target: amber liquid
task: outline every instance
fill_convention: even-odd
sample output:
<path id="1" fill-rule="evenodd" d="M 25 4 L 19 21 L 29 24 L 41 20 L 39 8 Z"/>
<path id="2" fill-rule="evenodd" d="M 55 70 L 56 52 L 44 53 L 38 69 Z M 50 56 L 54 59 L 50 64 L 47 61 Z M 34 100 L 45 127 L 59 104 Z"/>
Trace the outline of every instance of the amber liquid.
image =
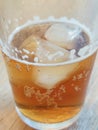
<path id="1" fill-rule="evenodd" d="M 37 85 L 33 82 L 32 83 L 33 79 L 32 74 L 36 66 L 29 65 L 21 63 L 17 61 L 11 59 L 6 55 L 4 53 L 4 57 L 6 64 L 9 76 L 9 78 L 12 88 L 16 104 L 22 113 L 29 118 L 36 121 L 41 122 L 52 123 L 59 122 L 70 119 L 71 118 L 75 116 L 80 110 L 84 102 L 85 97 L 89 79 L 95 57 L 95 54 L 94 54 L 86 59 L 78 63 L 71 64 L 69 67 L 69 68 L 75 64 L 79 64 L 79 66 L 77 70 L 69 76 L 67 80 L 64 80 L 55 85 L 52 89 L 45 89 Z M 64 66 L 65 70 L 67 65 Z"/>
<path id="2" fill-rule="evenodd" d="M 55 123 L 64 121 L 72 118 L 77 114 L 78 114 L 84 102 L 85 97 L 89 80 L 94 61 L 96 53 L 81 61 L 69 64 L 62 65 L 58 66 L 37 66 L 24 63 L 21 62 L 17 60 L 15 60 L 8 56 L 3 52 L 3 54 L 7 68 L 10 83 L 11 83 L 13 93 L 17 107 L 18 107 L 22 114 L 31 119 L 38 122 L 47 123 Z M 42 86 L 42 85 L 35 82 L 35 75 L 36 77 L 35 69 L 37 73 L 37 71 L 41 71 L 45 69 L 51 71 L 53 70 L 53 74 L 56 70 L 58 75 L 59 71 L 64 70 L 65 72 L 69 69 L 74 68 L 74 70 L 64 79 L 60 81 L 56 84 L 50 89 L 43 87 Z M 47 74 L 48 73 L 44 74 L 47 75 Z M 49 82 L 51 82 L 50 79 Z"/>

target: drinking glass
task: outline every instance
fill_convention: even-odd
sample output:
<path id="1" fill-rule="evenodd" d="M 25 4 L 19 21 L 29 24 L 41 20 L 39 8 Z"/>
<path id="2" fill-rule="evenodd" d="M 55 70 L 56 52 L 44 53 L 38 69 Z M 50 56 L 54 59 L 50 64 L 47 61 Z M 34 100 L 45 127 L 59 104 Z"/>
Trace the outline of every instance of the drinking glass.
<path id="1" fill-rule="evenodd" d="M 0 0 L 0 41 L 2 54 L 4 59 L 8 74 L 9 80 L 12 90 L 13 95 L 15 102 L 15 107 L 18 114 L 21 119 L 27 124 L 33 128 L 40 130 L 50 130 L 52 129 L 57 130 L 62 129 L 67 127 L 77 120 L 78 117 L 83 108 L 86 97 L 87 91 L 88 86 L 91 74 L 97 51 L 98 46 L 97 42 L 98 24 L 98 1 L 96 0 L 31 0 Z"/>

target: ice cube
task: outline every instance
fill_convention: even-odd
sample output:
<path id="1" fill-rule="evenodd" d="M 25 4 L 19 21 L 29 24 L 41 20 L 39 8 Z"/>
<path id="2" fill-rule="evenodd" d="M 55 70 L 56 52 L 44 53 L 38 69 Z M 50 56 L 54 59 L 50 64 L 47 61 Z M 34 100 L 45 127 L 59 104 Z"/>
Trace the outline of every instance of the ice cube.
<path id="1" fill-rule="evenodd" d="M 45 40 L 40 39 L 39 41 L 39 45 L 36 51 L 36 55 L 38 58 L 40 63 L 54 63 L 63 62 L 69 59 L 70 53 L 69 51 L 60 47 Z"/>
<path id="2" fill-rule="evenodd" d="M 43 37 L 44 35 L 44 34 L 48 28 L 49 28 L 51 24 L 49 23 L 42 23 L 40 24 L 35 24 L 28 26 L 21 30 L 18 30 L 18 28 L 15 30 L 19 31 L 14 35 L 14 39 L 13 40 L 12 38 L 13 34 L 10 38 L 11 38 L 10 41 L 12 39 L 12 44 L 11 42 L 12 46 L 18 47 L 22 44 L 24 40 L 28 38 L 28 37 L 32 35 L 32 36 L 36 35 L 34 36 Z"/>
<path id="3" fill-rule="evenodd" d="M 45 40 L 38 37 L 36 37 L 32 35 L 26 39 L 21 45 L 19 48 L 21 50 L 22 50 L 21 58 L 24 60 L 24 59 L 32 62 L 47 63 L 52 63 L 63 62 L 69 59 L 70 55 L 70 52 L 67 50 L 60 47 Z"/>
<path id="4" fill-rule="evenodd" d="M 35 53 L 37 49 L 38 45 L 38 37 L 37 37 L 33 35 L 30 36 L 25 40 L 24 41 L 20 46 L 19 49 L 20 50 L 22 51 L 21 56 L 22 60 L 23 58 L 24 60 L 25 56 L 28 61 L 33 61 L 35 56 Z M 28 59 L 27 57 L 28 55 Z"/>
<path id="5" fill-rule="evenodd" d="M 33 79 L 35 83 L 35 84 L 39 85 L 39 86 L 44 88 L 47 89 L 51 89 L 55 87 L 55 85 L 60 83 L 61 81 L 66 80 L 70 77 L 68 76 L 72 76 L 70 75 L 74 73 L 73 72 L 77 70 L 78 68 L 79 63 L 74 63 L 76 64 L 72 64 L 61 66 L 53 66 L 55 67 L 51 66 L 46 66 L 48 67 L 42 66 L 41 67 L 39 66 L 35 67 L 33 72 L 32 75 Z"/>
<path id="6" fill-rule="evenodd" d="M 45 38 L 49 41 L 50 41 L 55 44 L 63 48 L 65 48 L 69 50 L 75 49 L 76 51 L 76 56 L 77 54 L 80 49 L 88 44 L 89 44 L 89 38 L 86 32 L 83 31 L 85 30 L 83 30 L 77 25 L 69 23 L 56 23 L 58 24 L 54 24 L 46 31 L 45 36 Z"/>
<path id="7" fill-rule="evenodd" d="M 58 23 L 54 24 L 47 30 L 45 34 L 45 38 L 49 41 L 50 41 L 55 44 L 61 47 L 68 49 L 75 49 L 74 46 L 75 48 L 75 44 L 74 40 L 81 31 L 81 29 L 77 26 L 73 24 L 67 23 L 63 24 L 65 23 Z"/>

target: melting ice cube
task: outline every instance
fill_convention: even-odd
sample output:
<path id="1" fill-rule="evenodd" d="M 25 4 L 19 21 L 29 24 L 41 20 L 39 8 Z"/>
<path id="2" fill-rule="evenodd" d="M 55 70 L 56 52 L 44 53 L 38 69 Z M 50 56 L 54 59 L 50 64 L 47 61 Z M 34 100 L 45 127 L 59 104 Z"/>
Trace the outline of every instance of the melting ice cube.
<path id="1" fill-rule="evenodd" d="M 27 59 L 29 61 L 44 63 L 52 63 L 63 62 L 69 59 L 70 53 L 70 52 L 54 44 L 52 44 L 49 42 L 38 37 L 35 37 L 31 35 L 31 36 L 26 39 L 20 47 L 19 49 L 23 51 L 21 52 L 23 52 L 21 57 L 23 58 L 21 59 Z"/>
<path id="2" fill-rule="evenodd" d="M 21 50 L 22 51 L 21 56 L 22 59 L 27 59 L 29 61 L 34 61 L 35 53 L 37 49 L 38 45 L 38 37 L 36 37 L 33 35 L 30 36 L 25 40 L 24 41 L 19 48 L 19 50 Z"/>
<path id="3" fill-rule="evenodd" d="M 87 45 L 87 44 L 89 41 L 89 39 L 86 33 L 82 31 L 82 29 L 78 26 L 73 24 L 67 23 L 63 24 L 65 23 L 56 23 L 58 24 L 53 24 L 46 32 L 45 34 L 45 38 L 49 41 L 50 41 L 55 44 L 63 48 L 65 48 L 69 50 L 74 49 L 76 49 L 77 53 L 78 52 L 80 48 L 86 45 Z"/>
<path id="4" fill-rule="evenodd" d="M 54 67 L 52 66 L 48 67 L 50 66 L 45 67 L 45 66 L 40 67 L 38 66 L 35 67 L 33 72 L 32 75 L 34 79 L 33 79 L 35 83 L 36 84 L 46 89 L 53 89 L 51 88 L 55 87 L 55 85 L 60 83 L 61 81 L 66 80 L 70 77 L 68 76 L 71 76 L 72 73 L 78 69 L 79 63 L 74 63 L 76 64 L 71 64 L 63 66 L 54 66 Z"/>
<path id="5" fill-rule="evenodd" d="M 74 47 L 74 43 L 73 40 L 80 32 L 81 31 L 80 28 L 74 25 L 72 26 L 73 25 L 66 23 L 68 24 L 60 23 L 56 23 L 58 24 L 53 24 L 47 31 L 45 35 L 45 36 L 47 40 L 52 42 L 64 48 L 71 49 L 75 48 Z"/>
<path id="6" fill-rule="evenodd" d="M 38 57 L 39 61 L 39 62 L 44 63 L 52 63 L 63 62 L 69 59 L 70 53 L 69 51 L 60 47 L 45 40 L 40 39 L 39 41 L 39 45 L 36 51 L 36 56 Z"/>

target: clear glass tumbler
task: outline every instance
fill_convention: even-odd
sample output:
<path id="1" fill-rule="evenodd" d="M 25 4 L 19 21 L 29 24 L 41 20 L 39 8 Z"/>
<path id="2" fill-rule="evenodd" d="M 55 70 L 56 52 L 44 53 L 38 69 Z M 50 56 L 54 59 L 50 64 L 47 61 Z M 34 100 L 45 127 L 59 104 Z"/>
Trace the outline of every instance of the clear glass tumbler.
<path id="1" fill-rule="evenodd" d="M 83 107 L 84 102 L 86 97 L 87 89 L 91 74 L 98 47 L 97 40 L 98 14 L 98 0 L 33 0 L 0 0 L 0 40 L 2 55 L 3 55 L 7 70 L 9 79 L 14 97 L 16 110 L 21 119 L 27 124 L 33 128 L 40 130 L 60 130 L 67 127 L 73 123 L 77 119 L 79 114 Z"/>

